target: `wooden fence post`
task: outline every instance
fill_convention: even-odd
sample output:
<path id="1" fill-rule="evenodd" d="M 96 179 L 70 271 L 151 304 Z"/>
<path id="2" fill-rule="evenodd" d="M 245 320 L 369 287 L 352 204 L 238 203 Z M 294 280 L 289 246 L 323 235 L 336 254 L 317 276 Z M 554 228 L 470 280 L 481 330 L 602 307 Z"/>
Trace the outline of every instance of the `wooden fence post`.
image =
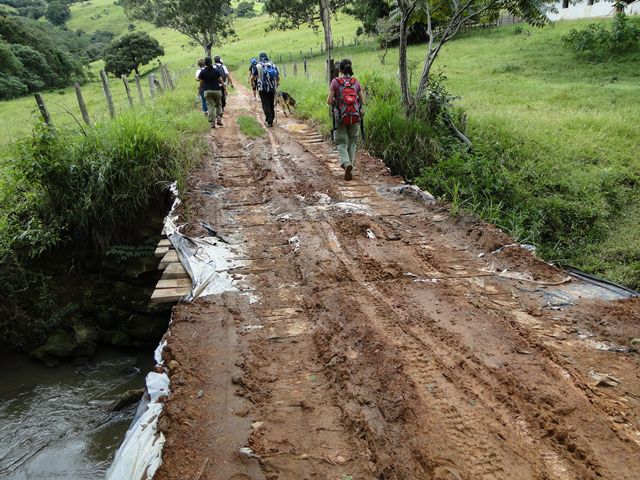
<path id="1" fill-rule="evenodd" d="M 305 76 L 309 77 L 308 76 L 308 72 L 307 59 L 305 58 L 303 62 L 304 68 L 304 70 Z"/>
<path id="2" fill-rule="evenodd" d="M 171 77 L 171 74 L 166 64 L 163 64 L 163 68 L 165 73 L 166 79 L 168 86 L 171 90 L 174 90 L 174 84 Z"/>
<path id="3" fill-rule="evenodd" d="M 91 122 L 86 106 L 84 99 L 82 94 L 80 85 L 76 82 L 74 85 L 75 90 L 79 106 L 83 119 L 86 124 L 90 126 Z"/>
<path id="4" fill-rule="evenodd" d="M 102 83 L 103 91 L 106 99 L 109 112 L 111 118 L 115 118 L 115 108 L 108 81 L 107 73 L 103 70 L 101 70 L 100 75 Z"/>
<path id="5" fill-rule="evenodd" d="M 156 93 L 155 86 L 155 76 L 152 72 L 148 77 L 149 81 L 150 93 L 152 99 L 155 98 Z"/>
<path id="6" fill-rule="evenodd" d="M 140 78 L 138 74 L 136 74 L 135 77 L 136 86 L 140 103 L 140 104 L 144 104 L 144 97 L 143 92 L 140 81 Z"/>
<path id="7" fill-rule="evenodd" d="M 287 77 L 286 64 L 283 64 L 283 75 L 285 79 Z"/>
<path id="8" fill-rule="evenodd" d="M 129 84 L 128 79 L 126 75 L 122 75 L 122 81 L 123 81 L 128 101 L 131 107 L 133 107 L 133 99 L 130 92 Z"/>
<path id="9" fill-rule="evenodd" d="M 297 76 L 297 65 L 294 61 L 293 66 L 293 72 L 294 76 Z"/>
<path id="10" fill-rule="evenodd" d="M 162 90 L 163 92 L 167 90 L 168 88 L 168 84 L 166 76 L 166 71 L 164 70 L 164 66 L 161 62 L 159 65 L 160 78 L 162 86 Z"/>
<path id="11" fill-rule="evenodd" d="M 52 123 L 51 118 L 43 98 L 41 94 L 39 93 L 34 94 L 34 95 L 36 102 L 41 114 L 44 121 L 48 126 L 52 126 Z"/>

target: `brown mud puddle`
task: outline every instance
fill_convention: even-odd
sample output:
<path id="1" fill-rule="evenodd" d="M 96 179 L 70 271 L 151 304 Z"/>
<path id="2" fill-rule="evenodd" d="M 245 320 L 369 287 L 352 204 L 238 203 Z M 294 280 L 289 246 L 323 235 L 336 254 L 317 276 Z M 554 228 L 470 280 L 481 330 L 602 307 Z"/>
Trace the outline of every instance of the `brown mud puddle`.
<path id="1" fill-rule="evenodd" d="M 544 292 L 563 282 L 565 275 L 518 248 L 490 253 L 512 241 L 492 227 L 464 218 L 450 218 L 445 207 L 392 191 L 402 182 L 390 176 L 381 161 L 360 153 L 354 182 L 343 182 L 333 150 L 312 129 L 281 117 L 265 138 L 253 142 L 241 136 L 234 118 L 242 111 L 260 111 L 244 89 L 230 101 L 224 127 L 212 132 L 212 154 L 191 180 L 188 194 L 190 234 L 206 234 L 197 227 L 202 220 L 243 247 L 245 265 L 233 273 L 243 277 L 244 291 L 227 293 L 176 306 L 165 356 L 171 363 L 171 389 L 160 425 L 167 438 L 158 479 L 328 479 L 640 479 L 640 371 L 638 354 L 598 349 L 598 344 L 627 346 L 630 337 L 640 337 L 640 303 L 637 299 L 613 304 L 583 300 L 575 308 L 545 309 Z M 505 269 L 518 273 L 514 278 L 498 275 Z"/>

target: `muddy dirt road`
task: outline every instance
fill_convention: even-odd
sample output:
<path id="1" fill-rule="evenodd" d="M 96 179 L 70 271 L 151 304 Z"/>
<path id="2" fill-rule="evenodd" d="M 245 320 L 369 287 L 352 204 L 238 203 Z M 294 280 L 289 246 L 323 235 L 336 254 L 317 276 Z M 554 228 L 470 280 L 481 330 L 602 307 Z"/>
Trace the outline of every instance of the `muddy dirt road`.
<path id="1" fill-rule="evenodd" d="M 390 176 L 379 160 L 360 154 L 353 182 L 345 182 L 331 146 L 312 129 L 279 115 L 278 123 L 263 139 L 252 141 L 242 136 L 234 119 L 241 114 L 257 115 L 259 108 L 244 89 L 230 101 L 224 127 L 211 132 L 212 155 L 193 177 L 186 195 L 188 234 L 208 234 L 199 225 L 204 220 L 238 250 L 244 265 L 229 271 L 240 289 L 176 306 L 165 356 L 171 367 L 171 390 L 160 426 L 168 438 L 157 480 L 218 479 L 330 479 L 640 479 L 640 355 L 629 348 L 631 338 L 640 337 L 640 303 L 632 299 L 612 304 L 584 299 L 574 306 L 552 302 L 576 282 L 565 283 L 566 276 L 515 245 L 491 252 L 513 242 L 494 228 L 463 218 L 451 218 L 443 205 L 431 204 Z"/>

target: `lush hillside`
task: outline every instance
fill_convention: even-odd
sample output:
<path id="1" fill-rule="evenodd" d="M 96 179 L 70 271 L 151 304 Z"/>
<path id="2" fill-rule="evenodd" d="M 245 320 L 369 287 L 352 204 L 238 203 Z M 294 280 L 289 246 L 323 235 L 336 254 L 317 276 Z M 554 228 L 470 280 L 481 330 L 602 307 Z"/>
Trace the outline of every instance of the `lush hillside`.
<path id="1" fill-rule="evenodd" d="M 499 225 L 523 241 L 536 243 L 546 258 L 582 267 L 636 287 L 640 286 L 640 227 L 638 223 L 640 196 L 638 192 L 640 140 L 634 129 L 640 119 L 639 54 L 631 54 L 600 63 L 579 62 L 563 48 L 561 39 L 571 28 L 585 26 L 589 21 L 562 22 L 543 29 L 514 26 L 468 33 L 445 47 L 438 67 L 447 77 L 446 85 L 468 116 L 468 131 L 478 148 L 475 157 L 443 159 L 414 179 L 437 194 L 453 200 L 456 208 L 466 208 Z M 216 51 L 243 77 L 248 59 L 265 50 L 275 59 L 284 58 L 289 75 L 281 87 L 297 96 L 300 112 L 326 122 L 323 75 L 325 58 L 319 55 L 321 36 L 306 27 L 287 32 L 271 31 L 269 17 L 262 16 L 236 20 L 237 40 Z M 131 28 L 120 7 L 108 0 L 95 0 L 73 5 L 68 27 L 92 32 L 105 29 L 121 36 L 132 28 L 148 31 L 167 51 L 162 61 L 188 76 L 201 52 L 180 34 L 136 21 Z M 382 55 L 371 42 L 335 50 L 335 57 L 350 56 L 359 75 L 365 75 L 375 86 L 382 81 L 396 93 L 397 51 L 389 51 L 383 64 Z M 0 103 L 0 117 L 14 119 L 0 134 L 0 145 L 29 130 L 36 114 L 32 98 Z M 368 143 L 378 154 L 394 155 L 394 136 L 403 137 L 396 127 L 398 108 L 387 101 L 385 112 L 372 110 L 369 122 L 384 125 L 378 144 Z M 56 122 L 63 125 L 76 124 L 66 110 L 77 114 L 74 93 L 68 89 L 46 94 Z M 90 110 L 95 118 L 105 117 L 106 110 L 99 85 L 92 83 L 84 87 Z M 334 23 L 335 39 L 351 42 L 358 24 L 354 19 L 340 14 Z M 299 57 L 301 49 L 310 59 L 311 78 L 291 78 L 292 66 L 288 58 Z M 120 110 L 127 106 L 121 82 L 113 80 L 113 90 Z M 416 67 L 423 56 L 423 46 L 413 45 L 408 54 Z M 411 162 L 421 152 L 410 152 L 403 161 Z M 91 68 L 95 76 L 100 63 Z"/>

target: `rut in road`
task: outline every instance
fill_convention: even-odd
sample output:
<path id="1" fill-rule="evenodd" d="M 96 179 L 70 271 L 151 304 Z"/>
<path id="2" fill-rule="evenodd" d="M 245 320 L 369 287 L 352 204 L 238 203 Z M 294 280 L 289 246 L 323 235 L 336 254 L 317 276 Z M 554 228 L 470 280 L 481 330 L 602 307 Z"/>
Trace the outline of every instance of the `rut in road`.
<path id="1" fill-rule="evenodd" d="M 247 113 L 261 117 L 245 89 L 231 100 L 224 127 L 211 133 L 212 154 L 191 180 L 186 198 L 189 235 L 207 234 L 198 225 L 206 221 L 236 248 L 243 265 L 230 270 L 239 290 L 176 306 L 164 358 L 171 361 L 171 389 L 160 425 L 167 438 L 158 479 L 542 479 L 637 478 L 640 467 L 640 383 L 637 353 L 623 354 L 593 349 L 582 337 L 620 341 L 640 325 L 637 301 L 612 307 L 588 301 L 572 309 L 561 311 L 542 309 L 545 291 L 564 280 L 564 274 L 517 247 L 489 253 L 512 241 L 494 228 L 463 217 L 451 218 L 444 206 L 400 193 L 401 179 L 391 177 L 380 161 L 360 153 L 354 182 L 344 182 L 332 147 L 310 127 L 282 117 L 266 137 L 252 142 L 240 133 L 234 118 Z M 618 388 L 596 386 L 588 374 L 593 369 L 622 379 Z M 530 273 L 530 277 L 507 278 L 493 273 L 505 270 Z"/>

